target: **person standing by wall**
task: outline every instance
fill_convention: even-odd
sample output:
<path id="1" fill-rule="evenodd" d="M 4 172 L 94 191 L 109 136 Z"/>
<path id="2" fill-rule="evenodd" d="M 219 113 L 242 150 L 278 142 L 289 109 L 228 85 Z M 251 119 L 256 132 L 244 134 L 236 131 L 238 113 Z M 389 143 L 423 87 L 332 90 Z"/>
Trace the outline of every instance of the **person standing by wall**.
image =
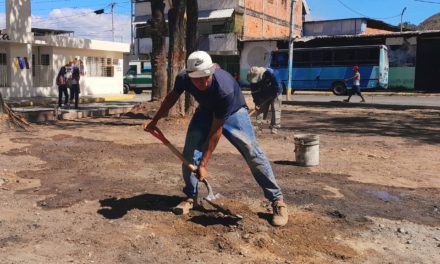
<path id="1" fill-rule="evenodd" d="M 74 100 L 75 105 L 75 109 L 78 109 L 79 98 L 80 88 L 79 82 L 80 78 L 80 74 L 78 66 L 73 68 L 71 83 L 71 86 L 70 91 L 71 89 L 70 101 Z"/>
<path id="2" fill-rule="evenodd" d="M 349 102 L 353 94 L 356 94 L 360 96 L 362 100 L 359 102 L 365 102 L 365 100 L 361 93 L 360 86 L 360 82 L 361 76 L 359 72 L 359 68 L 358 66 L 354 66 L 353 68 L 354 76 L 350 78 L 345 80 L 345 82 L 347 82 L 351 80 L 353 80 L 353 84 L 351 89 L 349 89 L 348 94 L 349 92 L 349 97 L 346 99 L 342 101 L 346 102 Z"/>
<path id="3" fill-rule="evenodd" d="M 276 134 L 278 129 L 281 127 L 281 106 L 282 98 L 281 100 L 282 89 L 273 72 L 270 68 L 259 67 L 253 66 L 249 71 L 247 78 L 250 84 L 251 91 L 257 113 L 256 119 L 258 128 L 261 128 L 262 123 L 267 117 L 270 106 L 271 110 L 271 121 L 270 126 L 272 134 Z"/>
<path id="4" fill-rule="evenodd" d="M 58 87 L 59 95 L 58 102 L 58 106 L 61 107 L 62 105 L 62 99 L 64 93 L 65 98 L 64 102 L 64 106 L 67 106 L 69 102 L 69 94 L 67 88 L 67 83 L 65 73 L 66 75 L 66 69 L 63 65 L 63 67 L 61 67 L 56 79 L 56 83 Z"/>

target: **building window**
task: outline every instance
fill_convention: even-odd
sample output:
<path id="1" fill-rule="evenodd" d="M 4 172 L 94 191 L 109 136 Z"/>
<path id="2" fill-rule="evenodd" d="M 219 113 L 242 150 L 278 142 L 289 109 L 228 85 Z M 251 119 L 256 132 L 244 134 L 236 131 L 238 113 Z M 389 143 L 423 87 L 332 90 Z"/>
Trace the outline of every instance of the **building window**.
<path id="1" fill-rule="evenodd" d="M 46 65 L 46 66 L 50 65 L 50 58 L 49 54 L 42 54 L 41 57 L 41 61 L 40 65 Z"/>
<path id="2" fill-rule="evenodd" d="M 273 4 L 275 2 L 272 0 L 268 0 L 268 2 L 269 4 Z"/>
<path id="3" fill-rule="evenodd" d="M 94 77 L 113 77 L 114 75 L 114 67 L 113 62 L 115 61 L 111 58 L 88 57 L 86 61 L 87 76 Z"/>
<path id="4" fill-rule="evenodd" d="M 7 65 L 6 57 L 6 53 L 0 53 L 0 65 Z"/>
<path id="5" fill-rule="evenodd" d="M 6 53 L 0 53 L 0 87 L 6 87 L 8 86 L 8 82 L 7 65 L 7 60 Z"/>

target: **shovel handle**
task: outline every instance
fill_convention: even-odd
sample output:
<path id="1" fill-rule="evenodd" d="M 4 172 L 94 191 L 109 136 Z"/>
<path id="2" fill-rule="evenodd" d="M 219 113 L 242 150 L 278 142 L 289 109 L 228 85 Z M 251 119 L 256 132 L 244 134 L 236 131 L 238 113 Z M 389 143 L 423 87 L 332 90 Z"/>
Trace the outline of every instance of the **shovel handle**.
<path id="1" fill-rule="evenodd" d="M 165 145 L 181 160 L 183 164 L 189 168 L 192 172 L 196 173 L 198 171 L 197 170 L 196 166 L 186 160 L 185 158 L 175 146 L 168 141 L 170 140 L 167 139 L 159 128 L 155 127 L 154 130 L 150 130 L 149 132 L 155 137 L 158 139 Z"/>
<path id="2" fill-rule="evenodd" d="M 263 106 L 272 100 L 276 98 L 273 97 L 271 97 L 269 98 L 264 101 L 259 105 Z M 255 108 L 248 113 L 248 114 L 250 117 L 254 115 L 255 113 L 259 111 L 260 110 L 258 110 Z M 260 108 L 261 110 L 261 107 Z"/>
<path id="3" fill-rule="evenodd" d="M 194 173 L 197 173 L 197 169 L 195 165 L 191 163 L 188 162 L 185 158 L 175 146 L 169 142 L 165 136 L 159 128 L 155 127 L 154 130 L 149 130 L 149 131 L 152 135 L 158 139 L 172 151 L 183 163 L 186 166 Z M 213 198 L 214 200 L 214 193 L 212 188 L 210 184 L 207 179 L 203 179 L 202 181 L 206 187 L 208 191 L 209 195 L 208 196 Z"/>

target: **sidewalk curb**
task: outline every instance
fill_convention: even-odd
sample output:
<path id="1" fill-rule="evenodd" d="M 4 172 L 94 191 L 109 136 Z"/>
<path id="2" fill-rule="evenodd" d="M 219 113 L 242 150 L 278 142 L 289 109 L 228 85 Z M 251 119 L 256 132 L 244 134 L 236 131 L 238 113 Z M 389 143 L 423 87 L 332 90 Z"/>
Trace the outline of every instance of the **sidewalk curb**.
<path id="1" fill-rule="evenodd" d="M 28 107 L 35 106 L 50 107 L 58 103 L 58 98 L 52 97 L 34 97 L 36 98 L 22 99 L 6 99 L 5 102 L 15 108 L 18 107 Z M 81 104 L 97 103 L 128 100 L 135 98 L 135 95 L 131 94 L 127 94 L 125 95 L 113 95 L 93 97 L 88 96 L 80 97 L 79 102 Z"/>
<path id="2" fill-rule="evenodd" d="M 362 91 L 363 94 L 367 96 L 419 96 L 421 97 L 440 96 L 440 93 L 429 93 L 407 92 L 374 92 Z M 299 95 L 320 96 L 337 96 L 332 93 L 333 92 L 315 91 L 296 91 L 290 96 L 293 97 Z M 248 95 L 252 93 L 248 90 L 242 90 L 243 94 Z"/>

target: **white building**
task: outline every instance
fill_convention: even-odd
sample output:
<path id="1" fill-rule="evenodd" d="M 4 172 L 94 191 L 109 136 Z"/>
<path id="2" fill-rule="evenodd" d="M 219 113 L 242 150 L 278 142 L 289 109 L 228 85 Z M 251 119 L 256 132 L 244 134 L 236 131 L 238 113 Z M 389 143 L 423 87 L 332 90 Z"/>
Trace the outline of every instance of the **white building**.
<path id="1" fill-rule="evenodd" d="M 129 52 L 129 44 L 77 38 L 71 37 L 65 34 L 56 34 L 56 31 L 46 31 L 46 34 L 33 34 L 31 27 L 31 13 L 30 0 L 6 0 L 6 29 L 0 31 L 0 91 L 4 97 L 20 97 L 53 96 L 58 95 L 58 90 L 55 82 L 56 76 L 60 68 L 76 58 L 79 61 L 83 61 L 85 72 L 80 81 L 81 95 L 112 94 L 123 94 L 123 52 Z"/>

